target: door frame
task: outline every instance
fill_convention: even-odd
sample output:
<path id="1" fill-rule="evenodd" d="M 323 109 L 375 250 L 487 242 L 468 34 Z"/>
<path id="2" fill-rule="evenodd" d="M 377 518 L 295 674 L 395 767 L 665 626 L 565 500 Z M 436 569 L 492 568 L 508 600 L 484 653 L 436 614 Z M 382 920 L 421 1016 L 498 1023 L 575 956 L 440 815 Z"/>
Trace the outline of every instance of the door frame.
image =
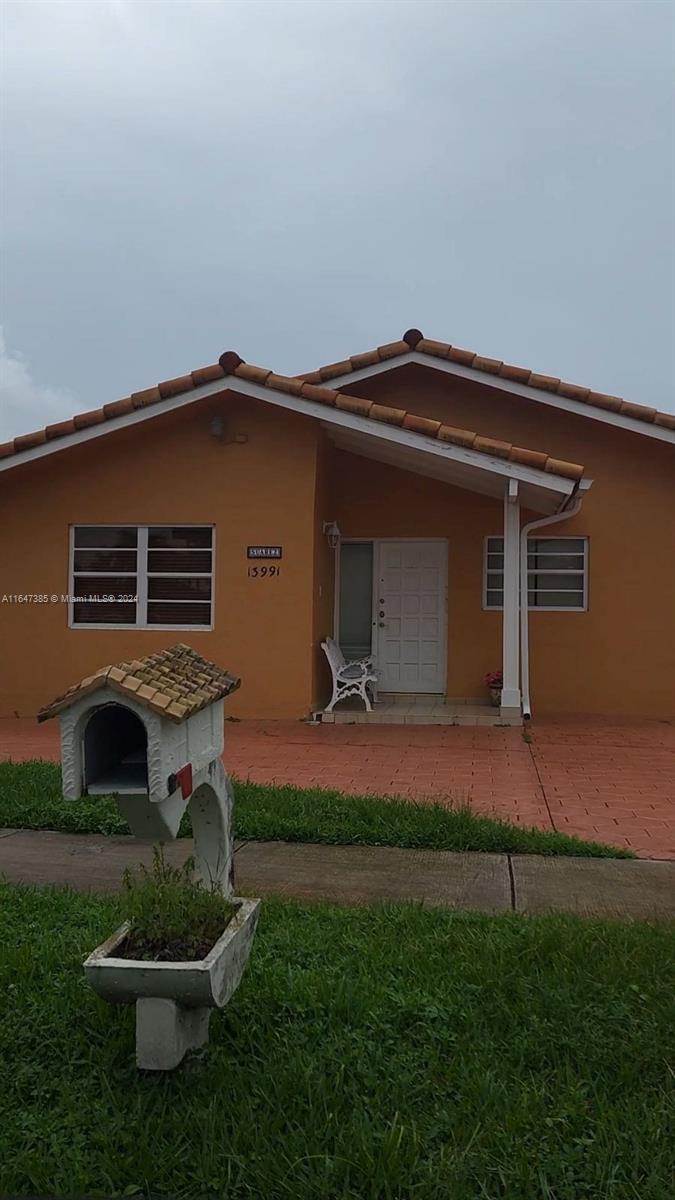
<path id="1" fill-rule="evenodd" d="M 449 576 L 449 542 L 448 538 L 430 537 L 392 536 L 383 538 L 371 537 L 342 537 L 337 548 L 335 569 L 334 610 L 334 639 L 339 645 L 340 611 L 341 548 L 343 543 L 371 543 L 373 547 L 372 599 L 371 620 L 371 652 L 377 669 L 379 648 L 378 644 L 379 634 L 378 600 L 376 583 L 379 579 L 380 548 L 385 543 L 402 542 L 437 544 L 443 548 L 442 563 L 445 579 L 445 586 L 443 590 L 443 616 L 440 647 L 442 684 L 440 691 L 419 694 L 439 695 L 445 694 L 447 687 L 448 661 Z M 416 689 L 398 689 L 393 694 L 416 694 Z"/>

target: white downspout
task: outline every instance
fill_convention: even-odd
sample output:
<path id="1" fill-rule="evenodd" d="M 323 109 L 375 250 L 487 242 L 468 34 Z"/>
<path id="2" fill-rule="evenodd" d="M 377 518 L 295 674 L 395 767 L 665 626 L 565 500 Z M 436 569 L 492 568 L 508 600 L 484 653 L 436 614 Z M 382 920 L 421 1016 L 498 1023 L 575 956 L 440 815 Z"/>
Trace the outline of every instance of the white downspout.
<path id="1" fill-rule="evenodd" d="M 528 721 L 531 717 L 529 675 L 529 616 L 528 593 L 528 537 L 531 531 L 552 525 L 570 519 L 578 514 L 581 508 L 584 494 L 591 484 L 591 480 L 582 480 L 572 494 L 570 506 L 550 516 L 531 521 L 522 527 L 520 537 L 520 613 L 521 683 L 523 719 Z"/>

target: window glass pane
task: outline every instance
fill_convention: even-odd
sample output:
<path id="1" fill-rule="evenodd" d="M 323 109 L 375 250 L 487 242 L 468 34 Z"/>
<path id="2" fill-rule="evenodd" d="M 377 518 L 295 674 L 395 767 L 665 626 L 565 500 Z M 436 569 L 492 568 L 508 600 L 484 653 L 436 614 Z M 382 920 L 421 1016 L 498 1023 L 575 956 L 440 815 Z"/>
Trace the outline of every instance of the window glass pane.
<path id="1" fill-rule="evenodd" d="M 117 599 L 121 596 L 136 595 L 136 576 L 115 576 L 74 574 L 74 587 L 76 596 L 100 596 L 109 595 Z"/>
<path id="2" fill-rule="evenodd" d="M 75 527 L 74 534 L 74 547 L 95 547 L 102 548 L 111 547 L 132 548 L 137 546 L 137 529 L 133 527 Z"/>
<path id="3" fill-rule="evenodd" d="M 528 557 L 528 565 L 530 569 L 582 571 L 584 566 L 584 556 L 573 554 L 536 554 L 529 552 Z"/>
<path id="4" fill-rule="evenodd" d="M 74 550 L 74 571 L 131 572 L 135 574 L 136 570 L 137 550 L 125 549 L 123 550 Z"/>
<path id="5" fill-rule="evenodd" d="M 150 549 L 157 548 L 210 548 L 212 544 L 212 527 L 150 527 L 148 531 L 148 545 Z"/>
<path id="6" fill-rule="evenodd" d="M 575 592 L 568 592 L 555 592 L 547 594 L 546 599 L 549 606 L 553 604 L 559 607 L 583 608 L 583 591 Z"/>
<path id="7" fill-rule="evenodd" d="M 488 590 L 503 590 L 503 573 L 488 573 L 486 582 Z"/>
<path id="8" fill-rule="evenodd" d="M 495 553 L 503 553 L 503 538 L 487 538 L 487 545 L 488 553 L 494 552 Z"/>
<path id="9" fill-rule="evenodd" d="M 125 624 L 134 625 L 136 621 L 136 604 L 94 603 L 83 603 L 73 605 L 73 619 L 75 624 Z"/>
<path id="10" fill-rule="evenodd" d="M 158 576 L 151 576 L 148 581 L 148 599 L 153 600 L 211 600 L 211 578 L 190 578 Z"/>
<path id="11" fill-rule="evenodd" d="M 346 659 L 350 660 L 367 656 L 371 651 L 373 546 L 370 542 L 358 543 L 342 542 L 340 549 L 340 615 L 339 642 Z"/>
<path id="12" fill-rule="evenodd" d="M 569 575 L 562 573 L 542 573 L 537 574 L 534 578 L 531 574 L 529 580 L 529 586 L 534 588 L 537 592 L 549 590 L 579 590 L 583 591 L 582 578 L 579 574 Z"/>
<path id="13" fill-rule="evenodd" d="M 486 597 L 486 603 L 487 607 L 502 607 L 503 603 L 503 590 L 495 590 L 488 590 Z"/>
<path id="14" fill-rule="evenodd" d="M 529 602 L 531 607 L 542 608 L 583 608 L 583 591 L 548 591 L 548 592 L 529 593 Z"/>
<path id="15" fill-rule="evenodd" d="M 148 623 L 154 625 L 209 625 L 211 621 L 211 603 L 166 603 L 148 602 Z"/>
<path id="16" fill-rule="evenodd" d="M 148 572 L 175 573 L 210 573 L 212 562 L 211 550 L 184 551 L 180 550 L 168 550 L 164 551 L 148 551 Z"/>
<path id="17" fill-rule="evenodd" d="M 487 557 L 487 566 L 488 570 L 496 570 L 503 571 L 504 563 L 504 558 L 503 554 L 489 553 Z"/>
<path id="18" fill-rule="evenodd" d="M 551 553 L 555 554 L 566 553 L 572 553 L 583 554 L 584 548 L 584 540 L 577 538 L 560 538 L 543 539 L 541 538 L 528 539 L 528 544 L 530 549 L 537 553 Z"/>

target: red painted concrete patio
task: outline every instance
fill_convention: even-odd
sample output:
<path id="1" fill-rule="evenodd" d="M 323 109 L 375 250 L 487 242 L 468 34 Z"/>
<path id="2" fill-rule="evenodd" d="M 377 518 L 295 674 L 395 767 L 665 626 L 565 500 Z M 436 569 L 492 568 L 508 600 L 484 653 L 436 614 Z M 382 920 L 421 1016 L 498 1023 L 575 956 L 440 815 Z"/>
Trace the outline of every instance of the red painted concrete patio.
<path id="1" fill-rule="evenodd" d="M 232 773 L 262 783 L 285 783 L 336 788 L 347 793 L 394 794 L 423 801 L 429 799 L 450 803 L 466 800 L 477 811 L 494 814 L 522 824 L 555 830 L 632 849 L 642 858 L 675 859 L 675 726 L 669 722 L 573 717 L 533 721 L 525 735 L 517 728 L 418 726 L 309 726 L 301 722 L 232 722 L 227 724 L 225 762 Z M 59 758 L 58 726 L 55 721 L 38 726 L 33 720 L 0 719 L 0 759 Z"/>

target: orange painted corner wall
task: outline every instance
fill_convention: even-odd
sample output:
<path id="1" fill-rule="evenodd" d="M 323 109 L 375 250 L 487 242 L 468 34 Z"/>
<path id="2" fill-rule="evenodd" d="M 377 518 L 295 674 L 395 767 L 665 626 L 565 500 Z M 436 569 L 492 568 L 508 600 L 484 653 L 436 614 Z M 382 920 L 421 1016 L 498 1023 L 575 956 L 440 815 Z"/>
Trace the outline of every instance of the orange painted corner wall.
<path id="1" fill-rule="evenodd" d="M 215 629 L 202 632 L 69 629 L 66 603 L 1 604 L 0 716 L 30 716 L 68 686 L 104 664 L 147 654 L 181 640 L 242 677 L 242 687 L 227 703 L 227 715 L 239 717 L 299 718 L 306 714 L 313 698 L 315 664 L 312 641 L 315 544 L 315 498 L 318 427 L 313 421 L 229 392 L 9 471 L 0 480 L 4 517 L 0 531 L 0 594 L 68 594 L 69 526 L 76 524 L 213 524 L 215 528 Z M 279 576 L 254 578 L 248 574 L 247 544 L 283 545 Z M 213 414 L 224 417 L 225 435 L 221 441 L 210 434 Z M 228 443 L 234 433 L 245 442 Z"/>
<path id="2" fill-rule="evenodd" d="M 536 712 L 599 713 L 672 719 L 675 714 L 675 448 L 670 444 L 423 367 L 411 364 L 359 382 L 346 391 L 583 465 L 593 483 L 579 515 L 550 533 L 589 538 L 589 596 L 587 612 L 534 612 L 530 614 L 531 675 L 533 708 Z M 489 656 L 488 669 L 500 661 L 501 614 L 481 611 L 482 533 L 502 534 L 501 506 L 495 506 L 491 528 L 484 530 L 482 499 L 463 492 L 461 528 L 456 528 L 457 500 L 437 494 L 433 504 L 426 484 L 412 475 L 386 476 L 389 496 L 379 499 L 374 464 L 354 459 L 344 485 L 344 527 L 363 536 L 401 536 L 410 528 L 417 532 L 405 536 L 449 536 L 449 688 L 471 689 Z M 371 514 L 380 512 L 375 531 L 369 528 Z"/>

